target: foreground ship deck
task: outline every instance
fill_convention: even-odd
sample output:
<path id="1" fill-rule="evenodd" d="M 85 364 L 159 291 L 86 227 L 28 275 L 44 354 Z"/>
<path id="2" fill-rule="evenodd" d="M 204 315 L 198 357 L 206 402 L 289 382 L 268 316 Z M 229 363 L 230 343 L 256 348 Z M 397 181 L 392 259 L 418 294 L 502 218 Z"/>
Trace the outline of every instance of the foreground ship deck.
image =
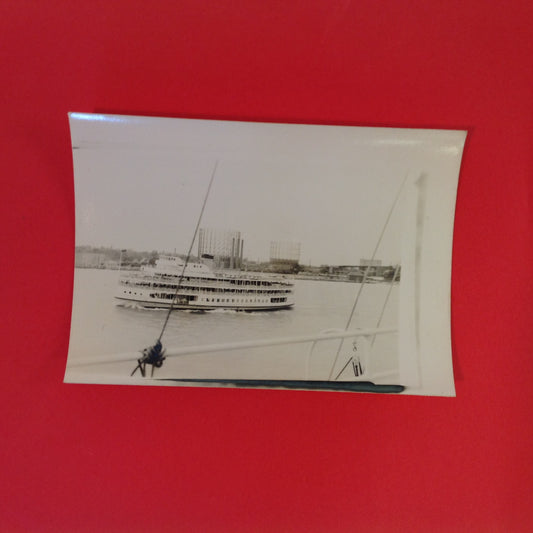
<path id="1" fill-rule="evenodd" d="M 260 311 L 284 309 L 294 306 L 294 292 L 293 283 L 283 278 L 263 275 L 258 273 L 214 271 L 203 263 L 190 263 L 185 266 L 182 259 L 172 256 L 161 256 L 154 267 L 143 267 L 142 271 L 125 273 L 120 276 L 116 297 L 122 305 L 135 305 L 148 308 L 172 308 L 203 311 L 221 309 L 227 309 L 247 311 Z"/>

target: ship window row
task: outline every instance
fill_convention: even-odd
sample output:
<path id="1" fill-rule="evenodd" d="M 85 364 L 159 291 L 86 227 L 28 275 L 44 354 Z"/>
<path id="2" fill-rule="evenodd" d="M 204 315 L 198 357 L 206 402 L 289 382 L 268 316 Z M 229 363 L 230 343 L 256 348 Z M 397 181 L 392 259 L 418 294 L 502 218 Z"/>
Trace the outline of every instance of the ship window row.
<path id="1" fill-rule="evenodd" d="M 233 294 L 237 294 L 252 295 L 256 294 L 260 295 L 279 294 L 289 294 L 293 292 L 289 289 L 258 290 L 248 289 L 249 290 L 232 289 L 218 288 L 194 287 L 181 287 L 179 291 L 188 292 L 195 292 Z"/>
<path id="2" fill-rule="evenodd" d="M 246 303 L 283 303 L 287 301 L 286 297 L 258 298 L 205 298 L 204 301 L 212 303 L 235 303 L 239 304 Z M 175 295 L 171 293 L 150 293 L 150 297 L 160 299 L 173 300 L 177 303 L 181 304 L 185 304 L 193 301 L 197 301 L 197 296 L 187 295 L 178 295 L 175 299 Z M 129 291 L 128 290 L 129 295 L 133 292 Z M 123 291 L 125 295 L 127 291 Z"/>
<path id="3" fill-rule="evenodd" d="M 243 294 L 288 294 L 293 291 L 290 289 L 273 288 L 268 290 L 258 289 L 232 289 L 220 287 L 181 286 L 179 291 L 208 292 L 222 293 Z M 176 290 L 176 285 L 170 284 L 164 284 L 152 283 L 151 288 Z M 134 287 L 141 287 L 150 286 L 150 284 L 141 284 L 135 283 Z"/>
<path id="4" fill-rule="evenodd" d="M 205 301 L 215 303 L 235 303 L 239 304 L 244 303 L 282 303 L 287 301 L 287 298 L 283 297 L 278 298 L 274 297 L 269 299 L 255 298 L 206 298 Z M 149 297 L 154 298 L 170 300 L 174 300 L 174 295 L 169 293 L 151 293 Z M 179 295 L 176 299 L 176 303 L 184 304 L 192 301 L 196 301 L 196 296 L 185 296 Z"/>
<path id="5" fill-rule="evenodd" d="M 253 298 L 206 298 L 204 301 L 212 303 L 235 303 L 239 304 L 246 303 L 269 303 L 271 299 Z"/>
<path id="6" fill-rule="evenodd" d="M 150 293 L 150 298 L 155 298 L 171 300 L 175 299 L 176 303 L 185 303 L 197 300 L 197 296 L 185 295 L 178 295 L 177 297 L 172 293 Z"/>
<path id="7" fill-rule="evenodd" d="M 257 281 L 253 280 L 249 281 L 222 279 L 218 278 L 206 278 L 184 277 L 182 281 L 185 282 L 191 282 L 197 284 L 219 284 L 257 287 L 271 287 L 288 286 L 293 287 L 292 283 L 281 281 L 269 282 L 271 281 Z M 171 285 L 149 281 L 143 281 L 133 277 L 128 279 L 121 279 L 120 282 L 123 285 L 134 285 L 143 287 L 147 287 L 151 286 L 156 287 L 170 287 Z M 179 276 L 162 275 L 157 279 L 166 280 L 176 283 L 175 278 L 179 278 Z"/>
<path id="8" fill-rule="evenodd" d="M 221 282 L 234 285 L 255 286 L 289 285 L 293 285 L 284 281 L 251 280 L 247 280 L 226 278 L 219 278 L 197 277 L 184 276 L 182 281 L 189 281 L 198 282 L 219 283 Z M 171 274 L 161 274 L 158 276 L 162 279 L 172 280 L 173 279 L 180 278 L 180 274 L 169 275 Z"/>

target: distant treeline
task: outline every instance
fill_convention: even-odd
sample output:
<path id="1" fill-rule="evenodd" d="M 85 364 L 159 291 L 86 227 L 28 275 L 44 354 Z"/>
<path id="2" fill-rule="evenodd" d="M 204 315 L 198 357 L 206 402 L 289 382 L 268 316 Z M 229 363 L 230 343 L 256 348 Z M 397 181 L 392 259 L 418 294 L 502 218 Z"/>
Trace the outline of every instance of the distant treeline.
<path id="1" fill-rule="evenodd" d="M 155 262 L 159 256 L 159 254 L 156 250 L 150 251 L 138 251 L 126 249 L 118 249 L 110 247 L 78 246 L 75 247 L 76 254 L 88 253 L 100 255 L 106 261 L 120 263 L 125 266 L 136 264 L 155 264 Z"/>
<path id="2" fill-rule="evenodd" d="M 359 282 L 363 278 L 365 271 L 368 276 L 378 276 L 388 280 L 393 278 L 395 270 L 393 266 L 363 266 L 359 265 L 347 266 L 335 266 L 331 265 L 309 266 L 291 262 L 252 261 L 244 258 L 243 269 L 256 271 L 295 275 L 299 274 L 333 278 L 344 278 Z M 115 268 L 119 266 L 137 268 L 143 265 L 154 265 L 161 254 L 168 255 L 177 255 L 185 260 L 185 255 L 170 252 L 146 251 L 139 251 L 127 249 L 121 249 L 110 247 L 76 246 L 76 266 L 98 268 Z M 193 262 L 199 261 L 197 256 L 191 256 L 189 260 Z M 399 280 L 402 273 L 398 272 L 395 279 Z"/>

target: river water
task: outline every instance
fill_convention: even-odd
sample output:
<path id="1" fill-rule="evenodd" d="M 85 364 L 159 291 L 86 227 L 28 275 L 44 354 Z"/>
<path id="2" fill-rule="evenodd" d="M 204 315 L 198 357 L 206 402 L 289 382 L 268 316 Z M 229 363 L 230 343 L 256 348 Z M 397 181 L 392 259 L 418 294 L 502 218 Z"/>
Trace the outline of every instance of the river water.
<path id="1" fill-rule="evenodd" d="M 355 283 L 307 280 L 295 280 L 295 305 L 293 309 L 265 312 L 241 312 L 221 310 L 199 313 L 177 310 L 172 313 L 162 340 L 165 347 L 180 347 L 320 333 L 330 329 L 344 329 L 360 285 Z M 152 310 L 119 306 L 113 296 L 118 280 L 118 270 L 76 269 L 69 355 L 69 363 L 81 357 L 90 357 L 137 351 L 154 343 L 161 331 L 166 315 L 166 310 Z M 340 341 L 319 341 L 308 360 L 310 343 L 167 358 L 162 368 L 156 370 L 156 376 L 161 378 L 282 379 L 327 379 Z M 395 375 L 398 368 L 397 333 L 376 336 L 366 363 L 367 379 L 384 374 Z M 376 326 L 390 285 L 384 284 L 365 284 L 350 329 Z M 112 383 L 115 376 L 120 382 L 131 373 L 136 363 L 125 362 L 72 368 L 65 378 L 70 381 L 101 381 L 104 376 Z M 392 289 L 381 327 L 397 327 L 399 287 L 397 283 Z M 343 342 L 335 371 L 335 375 L 354 354 L 361 354 L 363 348 L 351 339 Z M 339 379 L 347 380 L 357 379 L 350 364 Z"/>

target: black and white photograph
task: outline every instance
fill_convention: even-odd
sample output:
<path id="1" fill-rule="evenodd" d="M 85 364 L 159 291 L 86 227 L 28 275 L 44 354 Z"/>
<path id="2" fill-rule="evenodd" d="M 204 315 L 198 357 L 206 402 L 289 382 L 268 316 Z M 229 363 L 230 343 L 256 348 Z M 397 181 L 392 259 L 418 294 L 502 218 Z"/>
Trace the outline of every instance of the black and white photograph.
<path id="1" fill-rule="evenodd" d="M 65 381 L 75 383 L 228 387 L 346 391 L 454 396 L 454 385 L 451 353 L 450 288 L 454 209 L 465 131 L 240 122 L 70 113 L 76 208 L 75 270 L 70 341 Z"/>

